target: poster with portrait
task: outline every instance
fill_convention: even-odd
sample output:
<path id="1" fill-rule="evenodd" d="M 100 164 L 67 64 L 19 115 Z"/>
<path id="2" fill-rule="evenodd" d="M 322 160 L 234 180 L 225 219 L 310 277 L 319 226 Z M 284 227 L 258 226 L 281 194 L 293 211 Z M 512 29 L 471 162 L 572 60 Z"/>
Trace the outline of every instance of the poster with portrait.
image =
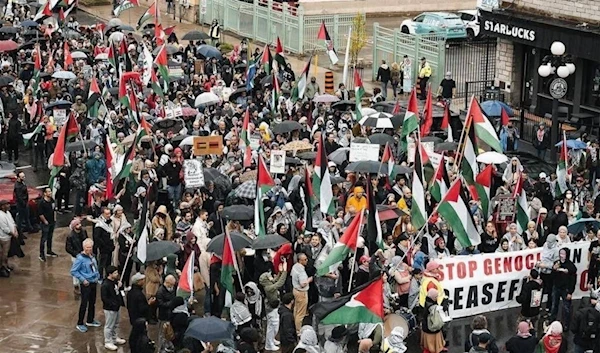
<path id="1" fill-rule="evenodd" d="M 201 161 L 196 159 L 192 159 L 188 160 L 184 160 L 183 166 L 184 172 L 184 179 L 186 188 L 193 188 L 206 186 L 205 185 L 203 170 L 203 167 Z"/>
<path id="2" fill-rule="evenodd" d="M 282 150 L 272 150 L 271 152 L 270 167 L 270 173 L 275 174 L 284 174 L 285 172 L 285 154 L 286 152 Z"/>

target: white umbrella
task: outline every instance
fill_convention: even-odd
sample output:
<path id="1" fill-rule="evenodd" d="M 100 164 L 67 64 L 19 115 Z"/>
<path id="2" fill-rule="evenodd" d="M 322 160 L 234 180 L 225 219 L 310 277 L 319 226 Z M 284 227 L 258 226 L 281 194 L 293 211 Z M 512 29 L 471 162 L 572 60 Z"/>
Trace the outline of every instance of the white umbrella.
<path id="1" fill-rule="evenodd" d="M 193 141 L 195 136 L 187 136 L 180 142 L 179 146 L 187 146 L 185 145 L 193 146 Z"/>
<path id="2" fill-rule="evenodd" d="M 115 32 L 110 35 L 109 40 L 110 41 L 114 43 L 120 43 L 125 36 L 122 32 Z"/>
<path id="3" fill-rule="evenodd" d="M 71 79 L 75 79 L 77 77 L 73 72 L 69 71 L 56 71 L 52 76 L 53 78 L 69 80 Z"/>
<path id="4" fill-rule="evenodd" d="M 108 60 L 108 53 L 102 53 L 98 54 L 95 58 L 95 60 Z"/>
<path id="5" fill-rule="evenodd" d="M 124 23 L 118 18 L 114 18 L 108 21 L 107 26 L 112 27 L 118 26 Z"/>
<path id="6" fill-rule="evenodd" d="M 377 111 L 375 109 L 366 107 L 365 108 L 361 108 L 361 114 L 363 117 L 368 116 L 372 114 L 377 113 Z"/>
<path id="7" fill-rule="evenodd" d="M 206 92 L 201 94 L 196 98 L 195 103 L 195 107 L 196 107 L 215 104 L 219 103 L 221 100 L 217 95 L 211 92 Z"/>
<path id="8" fill-rule="evenodd" d="M 326 93 L 321 95 L 316 95 L 313 100 L 313 102 L 320 103 L 331 103 L 338 102 L 340 99 L 336 96 L 329 94 Z"/>
<path id="9" fill-rule="evenodd" d="M 362 118 L 359 123 L 362 126 L 367 126 L 382 129 L 389 128 L 393 129 L 394 128 L 393 124 L 391 120 L 391 114 L 382 112 L 377 112 Z"/>
<path id="10" fill-rule="evenodd" d="M 508 161 L 508 157 L 505 155 L 494 151 L 490 151 L 488 152 L 484 152 L 477 156 L 476 160 L 481 163 L 488 164 L 500 164 L 505 163 Z"/>
<path id="11" fill-rule="evenodd" d="M 87 57 L 88 56 L 84 53 L 80 51 L 74 51 L 76 52 L 72 52 L 71 55 L 73 59 L 86 59 Z"/>

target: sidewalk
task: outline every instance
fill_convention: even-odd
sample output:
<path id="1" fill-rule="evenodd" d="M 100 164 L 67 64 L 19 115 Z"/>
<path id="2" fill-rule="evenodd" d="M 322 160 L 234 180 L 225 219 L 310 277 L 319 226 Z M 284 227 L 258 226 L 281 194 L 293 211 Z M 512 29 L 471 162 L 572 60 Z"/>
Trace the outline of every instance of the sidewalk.
<path id="1" fill-rule="evenodd" d="M 207 25 L 203 27 L 197 24 L 184 21 L 180 23 L 179 19 L 173 20 L 173 14 L 166 14 L 166 5 L 161 7 L 161 22 L 164 28 L 172 26 L 176 26 L 175 31 L 178 38 L 182 37 L 188 32 L 194 30 L 201 30 L 208 31 Z M 325 73 L 330 70 L 328 66 L 329 60 L 325 53 L 320 53 L 317 58 L 313 58 L 310 76 L 316 76 L 322 93 L 324 91 Z M 150 5 L 151 1 L 147 1 L 138 7 L 134 7 L 123 12 L 119 18 L 126 24 L 132 25 L 135 29 L 138 20 L 144 13 Z M 90 6 L 80 5 L 78 9 L 106 22 L 115 17 L 112 15 L 112 5 Z M 287 62 L 291 64 L 294 71 L 298 76 L 301 73 L 305 65 L 307 58 L 298 57 L 288 53 L 286 57 Z M 379 86 L 379 83 L 371 81 L 371 68 L 365 68 L 362 75 L 363 82 L 366 92 L 371 94 L 374 88 Z M 334 76 L 334 84 L 335 90 L 342 79 L 343 63 L 343 53 L 340 53 L 340 62 L 333 72 Z M 242 39 L 228 33 L 222 32 L 222 41 L 234 45 L 239 44 Z M 251 44 L 252 48 L 260 47 L 264 46 L 264 43 L 255 42 Z M 348 84 L 352 80 L 351 73 L 349 73 Z"/>

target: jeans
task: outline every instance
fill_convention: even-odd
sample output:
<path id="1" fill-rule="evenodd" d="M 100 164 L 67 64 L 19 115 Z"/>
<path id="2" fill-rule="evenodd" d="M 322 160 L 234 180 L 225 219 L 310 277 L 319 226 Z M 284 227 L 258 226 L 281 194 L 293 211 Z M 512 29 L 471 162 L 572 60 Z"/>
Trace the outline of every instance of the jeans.
<path id="1" fill-rule="evenodd" d="M 97 284 L 95 283 L 90 283 L 86 286 L 82 284 L 81 289 L 81 299 L 78 318 L 78 325 L 84 325 L 84 318 L 87 310 L 87 323 L 91 323 L 94 321 L 95 315 L 96 290 Z"/>
<path id="2" fill-rule="evenodd" d="M 77 277 L 73 276 L 72 279 L 73 277 L 73 284 L 74 288 L 75 286 L 79 286 L 79 279 L 78 281 Z M 72 263 L 72 264 L 74 263 L 76 259 L 75 257 L 71 257 Z"/>
<path id="3" fill-rule="evenodd" d="M 382 95 L 383 96 L 386 101 L 387 99 L 387 91 L 388 83 L 387 81 L 385 82 L 382 81 L 381 83 L 381 87 Z"/>
<path id="4" fill-rule="evenodd" d="M 551 314 L 550 317 L 550 321 L 556 320 L 558 313 L 559 309 L 560 299 L 562 298 L 563 302 L 562 323 L 565 330 L 568 330 L 570 321 L 571 307 L 572 304 L 570 299 L 566 299 L 568 294 L 567 289 L 563 289 L 554 287 L 552 293 L 553 297 Z"/>
<path id="5" fill-rule="evenodd" d="M 120 315 L 120 311 L 114 311 L 104 310 L 105 317 L 104 336 L 104 343 L 107 344 L 111 343 L 116 344 L 115 340 L 117 337 L 117 332 L 119 325 Z"/>
<path id="6" fill-rule="evenodd" d="M 52 253 L 52 245 L 53 233 L 55 224 L 49 224 L 47 225 L 43 223 L 42 222 L 41 227 L 40 250 L 40 257 L 45 257 L 45 253 Z M 46 247 L 46 252 L 44 251 Z"/>
<path id="7" fill-rule="evenodd" d="M 174 186 L 168 185 L 167 188 L 169 198 L 173 205 L 173 208 L 177 210 L 181 196 L 181 184 Z"/>
<path id="8" fill-rule="evenodd" d="M 294 308 L 294 318 L 296 329 L 298 332 L 302 326 L 302 322 L 304 318 L 307 314 L 308 302 L 308 291 L 300 291 L 296 289 L 293 289 L 293 293 L 295 301 Z"/>
<path id="9" fill-rule="evenodd" d="M 267 317 L 266 340 L 265 347 L 267 350 L 271 350 L 276 346 L 275 342 L 275 338 L 278 332 L 279 326 L 279 316 L 277 308 L 273 308 L 270 312 L 267 313 Z"/>
<path id="10" fill-rule="evenodd" d="M 18 229 L 22 230 L 20 231 L 25 231 L 25 230 L 29 231 L 33 229 L 33 228 L 30 221 L 30 217 L 29 208 L 26 203 L 26 205 L 22 206 L 21 205 L 17 205 L 17 217 L 16 221 Z"/>

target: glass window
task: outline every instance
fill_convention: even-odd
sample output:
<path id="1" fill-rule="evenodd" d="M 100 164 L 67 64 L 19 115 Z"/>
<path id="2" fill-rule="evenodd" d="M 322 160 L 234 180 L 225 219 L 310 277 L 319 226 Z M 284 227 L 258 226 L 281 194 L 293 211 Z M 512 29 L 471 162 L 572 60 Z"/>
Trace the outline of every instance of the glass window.
<path id="1" fill-rule="evenodd" d="M 460 13 L 460 16 L 462 20 L 467 21 L 471 21 L 475 19 L 476 18 L 472 15 L 467 13 Z"/>
<path id="2" fill-rule="evenodd" d="M 583 76 L 584 74 L 584 82 L 585 82 L 583 95 L 584 97 L 584 104 L 589 106 L 596 107 L 600 107 L 600 63 L 596 62 L 586 61 L 585 60 Z"/>

